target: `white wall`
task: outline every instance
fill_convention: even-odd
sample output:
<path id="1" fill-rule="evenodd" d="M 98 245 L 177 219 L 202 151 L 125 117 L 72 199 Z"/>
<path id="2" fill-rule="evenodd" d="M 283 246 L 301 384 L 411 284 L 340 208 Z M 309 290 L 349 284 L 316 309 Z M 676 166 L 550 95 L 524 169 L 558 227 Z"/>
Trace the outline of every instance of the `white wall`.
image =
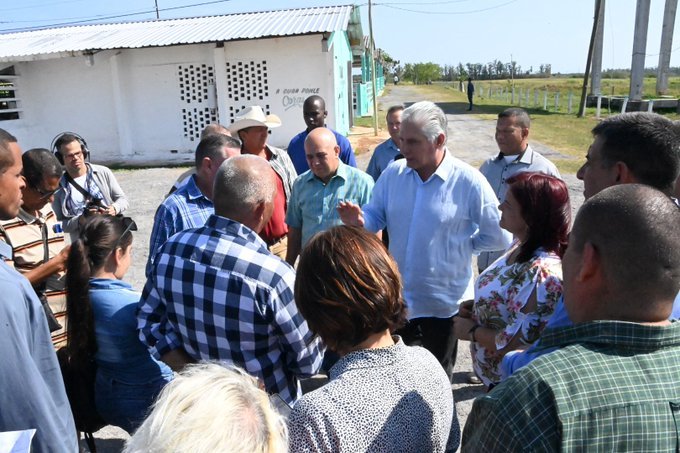
<path id="1" fill-rule="evenodd" d="M 278 115 L 282 121 L 282 126 L 272 130 L 270 141 L 273 146 L 286 147 L 292 137 L 306 128 L 302 114 L 302 104 L 307 97 L 314 94 L 321 95 L 326 101 L 326 107 L 329 113 L 327 122 L 330 127 L 334 127 L 335 123 L 334 113 L 335 107 L 332 81 L 333 77 L 332 52 L 322 52 L 322 35 L 303 36 L 225 43 L 225 57 L 227 62 L 267 60 L 269 94 L 268 99 L 271 113 Z M 227 105 L 235 106 L 235 110 L 240 110 L 241 104 L 252 105 L 264 102 L 255 100 L 236 103 L 227 99 Z M 222 96 L 228 91 L 218 86 L 218 96 Z M 230 123 L 223 114 L 220 119 L 225 124 Z"/>
<path id="2" fill-rule="evenodd" d="M 181 112 L 182 108 L 190 107 L 187 103 L 180 100 L 178 66 L 197 66 L 202 64 L 213 65 L 213 44 L 201 44 L 199 45 L 181 46 L 128 50 L 119 55 L 122 77 L 122 83 L 125 99 L 124 103 L 130 132 L 132 160 L 144 159 L 165 162 L 176 160 L 193 160 L 194 151 L 198 142 L 185 138 Z M 170 150 L 177 150 L 176 154 Z"/>
<path id="3" fill-rule="evenodd" d="M 328 52 L 322 52 L 322 35 L 304 36 L 233 42 L 226 42 L 222 51 L 213 44 L 205 44 L 99 52 L 93 56 L 94 64 L 89 67 L 85 56 L 16 63 L 15 68 L 19 76 L 19 94 L 23 111 L 19 120 L 0 121 L 0 126 L 17 136 L 23 148 L 48 147 L 55 134 L 68 130 L 79 133 L 87 140 L 94 162 L 108 162 L 121 161 L 142 163 L 155 162 L 164 163 L 192 160 L 196 142 L 185 137 L 181 111 L 188 104 L 179 97 L 178 65 L 216 65 L 215 84 L 211 86 L 209 99 L 201 105 L 219 107 L 220 122 L 228 126 L 232 116 L 245 105 L 265 105 L 282 119 L 283 126 L 272 131 L 270 144 L 284 148 L 293 136 L 305 128 L 302 116 L 302 103 L 306 97 L 316 93 L 327 100 L 328 126 L 335 127 L 335 106 L 333 78 L 333 48 Z M 246 63 L 251 61 L 266 61 L 268 91 L 257 98 L 235 100 L 229 98 L 222 63 Z"/>
<path id="4" fill-rule="evenodd" d="M 16 135 L 23 149 L 38 147 L 48 148 L 54 136 L 64 131 L 78 132 L 85 136 L 92 150 L 94 144 L 107 143 L 106 151 L 118 151 L 118 135 L 111 132 L 110 126 L 114 118 L 114 102 L 111 93 L 110 69 L 105 55 L 106 51 L 94 56 L 95 64 L 88 67 L 84 56 L 20 63 L 15 64 L 15 71 L 20 77 L 17 82 L 21 108 L 20 119 L 12 121 L 1 121 L 0 126 Z"/>

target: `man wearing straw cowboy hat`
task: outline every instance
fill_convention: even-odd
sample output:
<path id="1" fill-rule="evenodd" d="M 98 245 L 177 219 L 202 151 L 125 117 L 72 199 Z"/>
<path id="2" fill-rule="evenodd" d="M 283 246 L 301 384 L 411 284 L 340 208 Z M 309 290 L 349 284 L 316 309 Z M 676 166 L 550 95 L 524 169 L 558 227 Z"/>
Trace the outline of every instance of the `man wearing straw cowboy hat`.
<path id="1" fill-rule="evenodd" d="M 260 235 L 267 244 L 270 251 L 285 260 L 287 251 L 287 236 L 288 230 L 285 220 L 287 205 L 297 173 L 287 153 L 280 149 L 267 144 L 268 129 L 281 126 L 281 119 L 275 115 L 266 115 L 260 106 L 249 106 L 240 111 L 228 130 L 233 134 L 237 134 L 242 142 L 242 154 L 252 154 L 263 158 L 267 160 L 276 174 L 277 193 L 274 202 L 274 211 L 270 220 L 261 232 Z"/>

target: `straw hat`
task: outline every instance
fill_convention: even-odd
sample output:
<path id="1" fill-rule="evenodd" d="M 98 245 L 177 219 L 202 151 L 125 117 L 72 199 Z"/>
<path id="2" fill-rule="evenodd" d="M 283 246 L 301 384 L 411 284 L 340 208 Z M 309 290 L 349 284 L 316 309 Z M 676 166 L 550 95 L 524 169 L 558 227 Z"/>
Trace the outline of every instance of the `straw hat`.
<path id="1" fill-rule="evenodd" d="M 248 127 L 259 126 L 265 126 L 268 128 L 275 128 L 281 126 L 281 121 L 279 117 L 273 114 L 269 115 L 265 115 L 264 112 L 260 106 L 255 105 L 247 107 L 242 110 L 237 114 L 233 123 L 228 128 L 232 134 L 237 134 L 238 131 Z"/>

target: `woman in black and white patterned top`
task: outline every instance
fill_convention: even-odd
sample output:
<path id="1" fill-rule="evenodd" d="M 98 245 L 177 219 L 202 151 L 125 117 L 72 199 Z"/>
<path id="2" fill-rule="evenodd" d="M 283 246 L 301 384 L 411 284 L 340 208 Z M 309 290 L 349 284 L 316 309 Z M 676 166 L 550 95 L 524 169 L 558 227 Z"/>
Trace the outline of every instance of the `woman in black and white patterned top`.
<path id="1" fill-rule="evenodd" d="M 316 235 L 305 248 L 299 262 L 295 291 L 296 301 L 311 330 L 323 340 L 329 349 L 338 353 L 342 357 L 329 371 L 330 382 L 323 387 L 306 395 L 294 406 L 289 418 L 290 452 L 436 452 L 455 451 L 459 445 L 460 431 L 449 381 L 445 372 L 432 354 L 423 348 L 406 346 L 399 337 L 390 334 L 405 323 L 406 311 L 401 292 L 401 279 L 395 263 L 376 236 L 360 228 L 341 226 Z"/>

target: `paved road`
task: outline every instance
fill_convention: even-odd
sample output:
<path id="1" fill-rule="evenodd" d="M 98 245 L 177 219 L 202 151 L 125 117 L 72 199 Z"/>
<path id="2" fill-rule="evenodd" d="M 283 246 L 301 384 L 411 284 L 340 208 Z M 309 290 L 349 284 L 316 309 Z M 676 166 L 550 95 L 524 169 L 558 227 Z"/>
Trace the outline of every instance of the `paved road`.
<path id="1" fill-rule="evenodd" d="M 153 216 L 156 208 L 173 182 L 185 170 L 181 168 L 149 168 L 151 169 L 128 170 L 116 172 L 117 179 L 131 200 L 131 209 L 126 213 L 135 219 L 140 229 L 135 233 L 133 263 L 126 278 L 135 288 L 141 291 L 144 283 L 144 268 L 148 253 L 148 241 L 153 222 Z M 448 120 L 448 145 L 454 155 L 476 167 L 487 158 L 496 155 L 497 149 L 494 141 L 495 121 L 480 119 L 455 105 L 443 104 Z M 459 346 L 458 359 L 454 370 L 452 387 L 461 428 L 465 423 L 474 398 L 482 394 L 483 387 L 468 384 L 466 378 L 472 368 L 469 351 L 469 343 L 461 342 Z M 106 427 L 96 434 L 98 451 L 105 453 L 120 451 L 127 436 L 126 432 L 114 427 Z M 391 105 L 398 103 L 410 104 L 425 99 L 417 90 L 410 86 L 398 86 L 391 88 L 390 93 L 379 100 L 381 110 L 385 110 Z M 572 199 L 572 209 L 576 210 L 583 202 L 582 185 L 573 175 L 562 175 L 569 186 Z M 532 146 L 538 151 L 549 157 L 558 156 L 564 158 L 558 151 L 532 141 Z M 366 169 L 371 153 L 365 153 L 357 157 L 359 167 Z"/>

